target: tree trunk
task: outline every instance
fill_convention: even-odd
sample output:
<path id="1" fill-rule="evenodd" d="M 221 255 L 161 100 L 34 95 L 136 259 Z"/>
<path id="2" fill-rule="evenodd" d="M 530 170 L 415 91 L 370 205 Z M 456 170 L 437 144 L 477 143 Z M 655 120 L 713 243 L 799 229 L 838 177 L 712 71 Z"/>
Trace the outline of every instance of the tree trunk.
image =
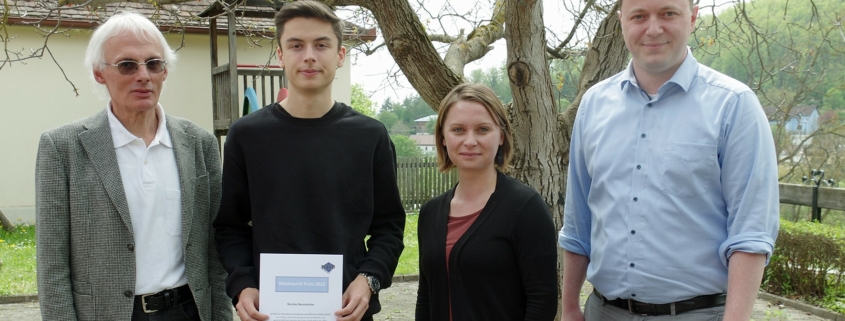
<path id="1" fill-rule="evenodd" d="M 542 1 L 530 0 L 509 0 L 507 4 L 507 12 L 520 14 L 510 14 L 506 15 L 507 69 L 513 96 L 513 102 L 509 111 L 515 139 L 513 168 L 510 174 L 538 191 L 544 199 L 551 210 L 556 227 L 560 226 L 563 213 L 563 183 L 564 166 L 560 155 L 561 147 L 569 142 L 558 139 L 559 125 L 556 119 L 556 105 L 546 55 L 546 45 Z"/>

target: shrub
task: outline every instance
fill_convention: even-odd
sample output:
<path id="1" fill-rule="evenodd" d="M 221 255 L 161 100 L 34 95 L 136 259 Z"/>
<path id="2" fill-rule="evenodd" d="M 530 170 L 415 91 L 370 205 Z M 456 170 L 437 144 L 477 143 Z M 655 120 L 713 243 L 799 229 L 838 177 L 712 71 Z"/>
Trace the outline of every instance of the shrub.
<path id="1" fill-rule="evenodd" d="M 800 222 L 796 223 L 781 220 L 780 229 L 776 243 L 774 253 L 766 269 L 764 285 L 768 292 L 785 295 L 823 299 L 829 289 L 836 291 L 845 285 L 842 278 L 845 273 L 845 229 L 834 226 L 810 222 Z"/>

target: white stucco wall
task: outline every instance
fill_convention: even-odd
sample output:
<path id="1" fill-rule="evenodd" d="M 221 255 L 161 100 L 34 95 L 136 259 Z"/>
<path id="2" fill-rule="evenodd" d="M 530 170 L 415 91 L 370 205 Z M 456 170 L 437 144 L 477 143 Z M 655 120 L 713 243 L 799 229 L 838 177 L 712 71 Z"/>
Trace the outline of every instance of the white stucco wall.
<path id="1" fill-rule="evenodd" d="M 49 46 L 56 60 L 64 70 L 69 80 L 78 88 L 79 96 L 75 95 L 72 87 L 64 78 L 59 68 L 49 57 L 4 66 L 0 71 L 0 209 L 10 220 L 34 221 L 34 177 L 36 153 L 40 136 L 43 132 L 69 122 L 95 114 L 105 108 L 107 102 L 97 98 L 93 93 L 88 69 L 83 67 L 84 53 L 91 31 L 87 30 L 69 31 L 68 36 L 54 35 L 49 39 Z M 167 114 L 188 118 L 211 132 L 212 123 L 209 36 L 204 34 L 185 35 L 183 48 L 178 51 L 179 62 L 175 69 L 170 70 L 160 101 Z M 43 38 L 30 27 L 9 26 L 9 36 L 17 36 L 9 44 L 9 48 L 26 52 L 39 47 L 43 44 Z M 248 44 L 246 39 L 238 38 L 238 64 L 266 64 L 272 48 L 266 41 L 259 47 Z M 350 69 L 348 65 L 338 70 L 333 90 L 334 100 L 349 103 L 351 94 L 350 81 Z M 221 36 L 218 40 L 221 63 L 228 60 L 227 37 Z M 181 34 L 167 35 L 168 41 L 173 48 L 177 48 L 182 40 Z M 270 64 L 278 64 L 274 57 Z"/>

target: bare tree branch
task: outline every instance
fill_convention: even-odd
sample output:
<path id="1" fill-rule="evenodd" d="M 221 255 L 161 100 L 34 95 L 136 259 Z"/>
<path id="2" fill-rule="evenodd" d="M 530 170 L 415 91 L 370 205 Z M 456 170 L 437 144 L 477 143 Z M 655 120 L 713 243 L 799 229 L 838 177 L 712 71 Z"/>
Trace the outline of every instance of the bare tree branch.
<path id="1" fill-rule="evenodd" d="M 567 46 L 574 36 L 578 28 L 581 27 L 581 24 L 584 18 L 593 6 L 595 4 L 595 0 L 589 0 L 585 3 L 581 12 L 578 16 L 569 33 L 568 34 L 567 38 L 562 41 L 554 48 L 547 46 L 547 52 L 553 57 L 560 59 L 565 59 L 570 56 L 571 52 L 563 52 L 563 48 Z"/>

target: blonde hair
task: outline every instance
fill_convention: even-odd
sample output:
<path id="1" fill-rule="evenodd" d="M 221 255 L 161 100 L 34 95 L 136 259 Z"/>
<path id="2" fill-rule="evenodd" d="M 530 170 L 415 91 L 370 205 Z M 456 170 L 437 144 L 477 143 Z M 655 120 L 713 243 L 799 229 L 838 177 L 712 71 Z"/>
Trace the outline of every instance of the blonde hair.
<path id="1" fill-rule="evenodd" d="M 491 89 L 483 84 L 463 83 L 454 88 L 444 97 L 439 106 L 438 116 L 435 125 L 435 141 L 437 152 L 438 167 L 441 172 L 446 172 L 455 166 L 449 157 L 446 148 L 443 144 L 444 138 L 443 130 L 446 117 L 448 112 L 454 104 L 460 101 L 469 101 L 478 103 L 485 107 L 502 131 L 503 137 L 503 142 L 499 147 L 496 158 L 495 167 L 500 171 L 506 171 L 509 166 L 513 148 L 513 137 L 503 104 Z"/>

